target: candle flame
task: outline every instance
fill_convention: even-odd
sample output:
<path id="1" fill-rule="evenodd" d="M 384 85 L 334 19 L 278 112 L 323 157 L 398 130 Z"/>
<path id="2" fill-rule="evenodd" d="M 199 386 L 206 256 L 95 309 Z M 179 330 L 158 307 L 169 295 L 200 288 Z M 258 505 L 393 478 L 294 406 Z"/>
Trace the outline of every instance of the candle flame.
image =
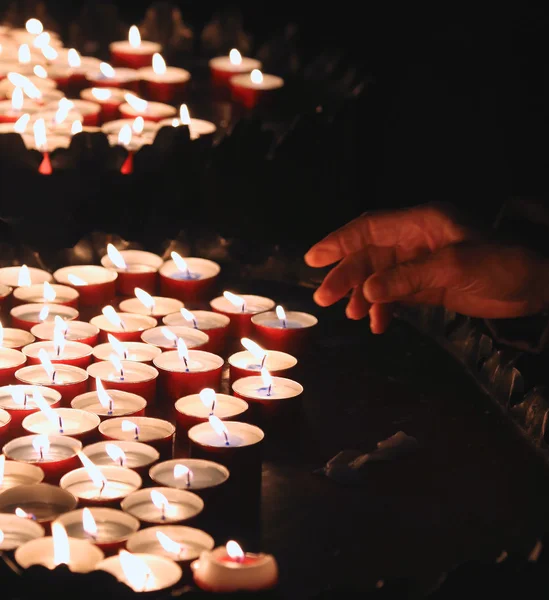
<path id="1" fill-rule="evenodd" d="M 70 564 L 70 546 L 68 536 L 66 531 L 62 524 L 54 522 L 51 527 L 53 542 L 54 564 L 57 566 L 61 564 Z"/>
<path id="2" fill-rule="evenodd" d="M 223 296 L 232 304 L 237 308 L 241 309 L 243 312 L 245 305 L 245 300 L 241 297 L 233 293 L 228 291 L 224 291 Z"/>
<path id="3" fill-rule="evenodd" d="M 180 360 L 184 361 L 187 366 L 189 359 L 189 354 L 188 349 L 186 344 L 182 338 L 178 338 L 177 341 L 177 350 Z"/>
<path id="4" fill-rule="evenodd" d="M 262 367 L 261 372 L 261 376 L 264 387 L 268 388 L 272 388 L 273 384 L 273 380 L 271 375 L 267 369 Z"/>
<path id="5" fill-rule="evenodd" d="M 5 455 L 0 455 L 0 487 L 2 486 L 4 479 L 5 467 L 5 463 L 6 459 Z"/>
<path id="6" fill-rule="evenodd" d="M 101 493 L 107 484 L 108 483 L 106 478 L 101 471 L 83 452 L 79 451 L 78 456 L 83 466 L 90 478 L 95 487 L 97 487 L 100 493 Z"/>
<path id="7" fill-rule="evenodd" d="M 32 445 L 35 451 L 42 456 L 50 451 L 50 444 L 48 436 L 44 435 L 36 435 L 32 441 Z"/>
<path id="8" fill-rule="evenodd" d="M 124 97 L 126 101 L 135 111 L 139 113 L 143 113 L 147 111 L 148 103 L 147 101 L 131 93 L 126 93 Z"/>
<path id="9" fill-rule="evenodd" d="M 185 320 L 191 323 L 196 324 L 196 320 L 195 316 L 192 312 L 187 309 L 183 307 L 183 308 L 180 309 L 180 313 Z"/>
<path id="10" fill-rule="evenodd" d="M 132 124 L 132 130 L 135 134 L 139 135 L 143 133 L 145 125 L 145 122 L 142 116 L 137 116 Z"/>
<path id="11" fill-rule="evenodd" d="M 140 288 L 135 288 L 134 291 L 135 295 L 140 302 L 148 309 L 152 311 L 155 306 L 155 301 L 153 297 L 149 293 L 144 290 Z"/>
<path id="12" fill-rule="evenodd" d="M 30 114 L 26 113 L 25 113 L 14 123 L 13 128 L 14 132 L 20 134 L 25 133 L 26 130 L 30 121 Z"/>
<path id="13" fill-rule="evenodd" d="M 186 478 L 188 483 L 192 480 L 193 476 L 193 472 L 187 466 L 180 464 L 175 464 L 173 474 L 175 479 L 179 479 Z"/>
<path id="14" fill-rule="evenodd" d="M 119 315 L 111 305 L 103 307 L 102 313 L 109 322 L 114 326 L 119 328 L 124 329 L 124 323 Z"/>
<path id="15" fill-rule="evenodd" d="M 167 69 L 166 63 L 161 54 L 155 52 L 152 59 L 152 68 L 154 73 L 158 75 L 165 74 Z"/>
<path id="16" fill-rule="evenodd" d="M 45 122 L 43 118 L 38 118 L 33 125 L 33 129 L 35 141 L 36 148 L 39 150 L 44 151 L 47 149 L 47 139 Z"/>
<path id="17" fill-rule="evenodd" d="M 167 516 L 175 514 L 176 507 L 171 505 L 165 495 L 158 491 L 153 489 L 150 493 L 151 500 L 155 507 L 161 510 L 163 514 Z"/>
<path id="18" fill-rule="evenodd" d="M 56 427 L 60 427 L 60 418 L 54 408 L 53 410 L 38 388 L 34 388 L 33 393 L 33 401 L 35 404 L 50 422 Z"/>
<path id="19" fill-rule="evenodd" d="M 32 35 L 40 35 L 43 31 L 43 25 L 39 19 L 32 18 L 26 21 L 25 27 L 28 33 Z"/>
<path id="20" fill-rule="evenodd" d="M 175 118 L 173 118 L 171 124 L 173 128 L 179 127 L 181 125 L 181 121 L 179 119 Z"/>
<path id="21" fill-rule="evenodd" d="M 101 379 L 96 378 L 96 390 L 99 401 L 102 407 L 112 412 L 114 406 L 114 402 L 112 398 L 105 389 Z"/>
<path id="22" fill-rule="evenodd" d="M 162 326 L 161 331 L 165 338 L 170 341 L 177 342 L 177 338 L 176 334 L 171 331 L 168 327 L 163 327 Z"/>
<path id="23" fill-rule="evenodd" d="M 47 45 L 42 45 L 41 49 L 42 53 L 47 60 L 51 61 L 55 60 L 58 56 L 58 52 L 50 45 L 45 44 Z M 36 46 L 36 41 L 35 44 Z"/>
<path id="24" fill-rule="evenodd" d="M 120 550 L 119 557 L 120 565 L 128 585 L 136 592 L 144 592 L 150 589 L 154 589 L 156 585 L 156 581 L 153 573 L 146 563 L 140 558 L 132 554 L 125 550 Z"/>
<path id="25" fill-rule="evenodd" d="M 67 321 L 63 320 L 59 315 L 56 315 L 54 319 L 54 330 L 57 329 L 63 333 L 66 337 L 68 330 L 69 325 Z"/>
<path id="26" fill-rule="evenodd" d="M 239 544 L 233 540 L 229 540 L 226 545 L 226 550 L 227 554 L 231 559 L 239 561 L 243 559 L 245 555 L 243 550 Z"/>
<path id="27" fill-rule="evenodd" d="M 32 514 L 25 511 L 21 508 L 17 507 L 14 512 L 17 517 L 25 519 L 33 520 L 36 518 Z"/>
<path id="28" fill-rule="evenodd" d="M 242 56 L 240 52 L 236 49 L 233 48 L 229 53 L 229 57 L 231 64 L 237 66 L 242 64 Z"/>
<path id="29" fill-rule="evenodd" d="M 84 532 L 93 538 L 96 538 L 98 531 L 97 525 L 95 520 L 90 510 L 87 507 L 83 509 L 82 517 L 83 527 Z"/>
<path id="30" fill-rule="evenodd" d="M 58 125 L 62 124 L 67 118 L 71 109 L 74 107 L 74 103 L 64 98 L 59 101 L 58 108 L 55 114 L 54 119 L 54 123 Z"/>
<path id="31" fill-rule="evenodd" d="M 73 285 L 76 286 L 84 286 L 89 284 L 84 280 L 78 276 L 71 273 L 70 272 L 67 276 L 68 281 Z"/>
<path id="32" fill-rule="evenodd" d="M 58 327 L 55 323 L 54 328 L 53 336 L 54 348 L 54 352 L 57 357 L 61 357 L 64 351 L 66 343 L 65 332 L 62 328 Z"/>
<path id="33" fill-rule="evenodd" d="M 39 351 L 38 356 L 41 363 L 49 378 L 54 381 L 55 374 L 55 370 L 47 352 L 43 347 Z M 36 402 L 36 392 L 39 390 L 35 390 L 34 398 Z"/>
<path id="34" fill-rule="evenodd" d="M 125 452 L 118 446 L 111 443 L 105 444 L 105 450 L 106 454 L 110 457 L 112 461 L 125 467 L 127 458 Z"/>
<path id="35" fill-rule="evenodd" d="M 99 68 L 100 71 L 105 78 L 114 78 L 115 76 L 115 71 L 112 66 L 108 63 L 104 62 L 101 62 Z"/>
<path id="36" fill-rule="evenodd" d="M 191 119 L 189 110 L 186 104 L 182 104 L 180 107 L 180 112 L 179 110 L 180 118 L 180 122 L 183 126 L 184 125 L 190 126 L 191 122 Z"/>
<path id="37" fill-rule="evenodd" d="M 11 101 L 11 107 L 14 112 L 19 112 L 22 110 L 24 102 L 23 91 L 21 87 L 16 87 L 13 91 Z"/>
<path id="38" fill-rule="evenodd" d="M 204 406 L 213 412 L 215 406 L 216 400 L 216 393 L 213 389 L 209 388 L 205 388 L 200 391 L 199 395 L 200 399 Z"/>
<path id="39" fill-rule="evenodd" d="M 37 86 L 33 83 L 26 77 L 18 73 L 10 72 L 7 76 L 8 79 L 13 86 L 22 88 L 24 93 L 30 98 L 36 100 L 40 99 L 42 95 L 40 91 Z"/>
<path id="40" fill-rule="evenodd" d="M 91 93 L 97 101 L 105 101 L 112 97 L 112 91 L 108 89 L 104 88 L 93 88 L 91 89 Z"/>
<path id="41" fill-rule="evenodd" d="M 21 65 L 25 65 L 30 63 L 31 61 L 31 55 L 30 48 L 28 44 L 22 44 L 19 46 L 18 53 L 18 61 Z"/>
<path id="42" fill-rule="evenodd" d="M 285 323 L 286 321 L 286 314 L 284 309 L 282 306 L 278 305 L 277 307 L 276 305 L 276 312 L 277 318 L 281 321 Z"/>
<path id="43" fill-rule="evenodd" d="M 37 77 L 45 79 L 48 78 L 48 74 L 45 68 L 41 65 L 35 65 L 33 68 L 33 72 Z"/>
<path id="44" fill-rule="evenodd" d="M 45 281 L 43 284 L 43 297 L 46 302 L 52 302 L 55 300 L 57 295 L 54 289 L 49 282 Z"/>
<path id="45" fill-rule="evenodd" d="M 263 83 L 263 76 L 262 72 L 258 69 L 253 69 L 250 75 L 251 82 L 255 84 L 259 84 Z"/>
<path id="46" fill-rule="evenodd" d="M 4 533 L 0 528 L 0 543 L 1 545 L 4 541 L 5 537 Z"/>
<path id="47" fill-rule="evenodd" d="M 210 415 L 208 419 L 211 426 L 217 435 L 223 437 L 227 440 L 228 433 L 229 433 L 227 428 L 225 424 L 218 417 L 214 415 Z"/>
<path id="48" fill-rule="evenodd" d="M 83 130 L 83 126 L 81 121 L 77 120 L 76 120 L 72 122 L 71 131 L 71 135 L 75 135 L 82 132 Z"/>
<path id="49" fill-rule="evenodd" d="M 138 439 L 139 435 L 139 429 L 138 425 L 133 422 L 129 420 L 123 420 L 121 424 L 121 428 L 123 432 L 128 432 L 132 431 L 135 432 L 135 438 Z"/>
<path id="50" fill-rule="evenodd" d="M 123 257 L 117 248 L 110 242 L 107 246 L 107 252 L 108 256 L 111 261 L 117 268 L 122 269 L 127 269 L 127 264 Z"/>
<path id="51" fill-rule="evenodd" d="M 253 355 L 254 358 L 262 362 L 267 354 L 265 350 L 255 342 L 248 338 L 242 338 L 241 343 L 244 348 Z"/>
<path id="52" fill-rule="evenodd" d="M 40 322 L 41 322 L 45 321 L 48 317 L 50 311 L 49 306 L 45 305 L 44 305 L 41 309 L 38 317 Z"/>
<path id="53" fill-rule="evenodd" d="M 30 287 L 32 283 L 31 279 L 30 272 L 26 264 L 23 264 L 20 269 L 18 275 L 18 287 Z"/>
<path id="54" fill-rule="evenodd" d="M 171 538 L 161 531 L 157 531 L 156 536 L 159 543 L 164 550 L 169 553 L 175 554 L 179 557 L 184 549 L 183 545 L 178 543 L 171 539 Z"/>
<path id="55" fill-rule="evenodd" d="M 120 130 L 118 136 L 118 144 L 126 147 L 129 146 L 132 140 L 132 130 L 130 124 L 125 124 Z"/>
<path id="56" fill-rule="evenodd" d="M 72 68 L 79 68 L 81 65 L 81 59 L 80 55 L 76 49 L 72 48 L 70 49 L 69 49 L 67 57 L 68 61 L 68 65 Z"/>
<path id="57" fill-rule="evenodd" d="M 109 360 L 119 375 L 120 379 L 124 379 L 124 370 L 123 365 L 119 357 L 115 354 L 110 353 L 112 354 L 109 355 Z"/>
<path id="58" fill-rule="evenodd" d="M 22 387 L 17 386 L 13 385 L 10 385 L 10 394 L 14 403 L 20 406 L 24 405 L 26 396 L 24 391 Z"/>
<path id="59" fill-rule="evenodd" d="M 107 336 L 112 348 L 116 353 L 122 360 L 128 360 L 128 350 L 124 343 L 120 341 L 114 336 L 108 332 L 108 336 Z"/>
<path id="60" fill-rule="evenodd" d="M 186 261 L 182 258 L 180 254 L 174 251 L 171 252 L 171 257 L 179 271 L 188 271 L 188 266 Z"/>
<path id="61" fill-rule="evenodd" d="M 32 43 L 34 48 L 43 49 L 46 47 L 50 47 L 51 35 L 47 32 L 43 32 L 34 38 Z"/>
<path id="62" fill-rule="evenodd" d="M 128 37 L 129 43 L 132 48 L 138 48 L 141 44 L 141 38 L 139 30 L 137 26 L 133 25 L 132 25 L 129 30 Z"/>

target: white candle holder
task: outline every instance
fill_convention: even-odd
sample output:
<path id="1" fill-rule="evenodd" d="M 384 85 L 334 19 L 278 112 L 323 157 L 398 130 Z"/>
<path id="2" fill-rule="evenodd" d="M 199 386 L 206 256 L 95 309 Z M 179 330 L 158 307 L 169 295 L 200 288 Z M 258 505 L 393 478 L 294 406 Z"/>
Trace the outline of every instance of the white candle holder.
<path id="1" fill-rule="evenodd" d="M 3 477 L 0 481 L 0 493 L 18 486 L 38 484 L 42 482 L 44 478 L 44 473 L 40 467 L 35 465 L 10 460 L 4 462 L 4 473 Z"/>
<path id="2" fill-rule="evenodd" d="M 127 351 L 123 359 L 135 362 L 152 363 L 153 360 L 162 353 L 162 349 L 143 342 L 122 342 L 122 343 Z M 112 344 L 107 342 L 96 346 L 93 350 L 93 356 L 96 361 L 108 361 L 111 354 L 116 353 Z"/>
<path id="3" fill-rule="evenodd" d="M 22 266 L 14 266 L 12 267 L 6 267 L 0 268 L 0 283 L 15 288 L 19 287 L 19 278 Z M 53 276 L 46 271 L 32 267 L 28 267 L 31 283 L 32 284 L 42 284 L 45 282 L 53 282 Z"/>
<path id="4" fill-rule="evenodd" d="M 116 504 L 140 488 L 142 484 L 142 480 L 138 473 L 130 469 L 117 466 L 98 467 L 107 482 L 103 490 L 96 486 L 85 468 L 76 469 L 63 476 L 60 481 L 60 487 L 75 496 L 82 505 L 95 505 Z"/>
<path id="5" fill-rule="evenodd" d="M 150 467 L 160 459 L 160 455 L 157 449 L 145 443 L 132 441 L 119 441 L 113 440 L 99 442 L 85 447 L 83 451 L 90 459 L 93 463 L 100 467 L 118 465 L 137 471 L 142 477 L 148 474 Z M 107 452 L 106 445 L 114 445 L 124 452 L 125 458 L 121 463 L 115 462 Z"/>
<path id="6" fill-rule="evenodd" d="M 0 496 L 0 513 L 14 513 L 17 508 L 21 509 L 30 516 L 30 519 L 37 522 L 46 524 L 51 522 L 62 514 L 75 509 L 77 505 L 77 499 L 70 493 L 56 486 L 44 483 L 28 485 L 18 486 L 5 491 Z"/>
<path id="7" fill-rule="evenodd" d="M 226 482 L 229 478 L 230 474 L 228 469 L 224 466 L 209 460 L 195 459 L 176 459 L 168 461 L 162 462 L 152 467 L 150 471 L 150 478 L 155 483 L 162 486 L 196 492 L 217 488 Z M 175 477 L 174 470 L 178 466 L 183 466 L 190 470 L 189 476 Z"/>
<path id="8" fill-rule="evenodd" d="M 209 336 L 205 333 L 199 330 L 188 327 L 179 326 L 177 327 L 167 327 L 176 337 L 175 341 L 167 338 L 163 333 L 164 327 L 155 327 L 144 332 L 141 336 L 142 341 L 165 350 L 173 350 L 177 348 L 177 338 L 181 338 L 185 343 L 188 349 L 197 349 L 205 346 L 209 340 Z"/>
<path id="9" fill-rule="evenodd" d="M 0 551 L 12 551 L 32 540 L 45 536 L 45 529 L 39 524 L 31 520 L 23 519 L 14 515 L 0 514 L 0 530 L 3 534 L 3 539 L 0 543 Z"/>
<path id="10" fill-rule="evenodd" d="M 125 498 L 121 503 L 122 510 L 131 514 L 143 523 L 160 525 L 180 523 L 192 520 L 204 510 L 204 502 L 198 495 L 187 491 L 164 487 L 153 487 L 136 491 Z M 154 490 L 160 493 L 168 500 L 170 508 L 164 511 L 153 503 L 151 494 Z"/>

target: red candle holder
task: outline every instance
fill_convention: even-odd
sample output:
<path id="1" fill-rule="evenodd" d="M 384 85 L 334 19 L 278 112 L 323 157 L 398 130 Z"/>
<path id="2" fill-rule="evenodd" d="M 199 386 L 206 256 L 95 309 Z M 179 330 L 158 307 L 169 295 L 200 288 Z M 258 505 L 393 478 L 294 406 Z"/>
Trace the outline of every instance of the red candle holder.
<path id="1" fill-rule="evenodd" d="M 21 351 L 5 348 L 0 348 L 0 385 L 3 386 L 10 384 L 15 383 L 15 373 L 27 362 L 27 358 Z"/>
<path id="2" fill-rule="evenodd" d="M 229 329 L 229 335 L 236 338 L 249 337 L 252 330 L 251 320 L 254 315 L 259 313 L 268 311 L 273 309 L 275 304 L 272 299 L 260 296 L 250 295 L 240 295 L 233 298 L 236 302 L 238 298 L 238 304 L 235 304 L 224 295 L 214 299 L 210 303 L 211 307 L 213 311 L 228 316 L 231 321 Z"/>
<path id="3" fill-rule="evenodd" d="M 236 103 L 241 105 L 248 110 L 255 108 L 261 104 L 263 105 L 272 102 L 284 85 L 284 80 L 278 76 L 262 74 L 254 71 L 249 74 L 242 74 L 233 76 L 230 81 L 232 100 Z"/>
<path id="4" fill-rule="evenodd" d="M 84 411 L 71 408 L 64 408 L 60 408 L 52 409 L 51 416 L 39 411 L 35 412 L 27 416 L 23 421 L 22 426 L 26 433 L 46 436 L 55 435 L 60 435 L 69 437 L 80 440 L 83 443 L 89 443 L 98 439 L 97 429 L 101 420 L 97 415 Z"/>
<path id="5" fill-rule="evenodd" d="M 206 406 L 201 399 L 199 394 L 193 394 L 180 398 L 175 403 L 175 415 L 177 427 L 176 438 L 179 445 L 182 440 L 187 441 L 187 433 L 190 428 L 201 423 L 208 422 L 209 417 L 212 413 L 222 420 L 245 420 L 244 416 L 248 410 L 248 404 L 245 400 L 225 394 L 216 394 L 215 405 L 211 406 Z"/>
<path id="6" fill-rule="evenodd" d="M 124 312 L 148 315 L 158 319 L 166 317 L 169 314 L 177 311 L 183 308 L 183 303 L 177 299 L 157 296 L 150 296 L 147 300 L 147 306 L 138 298 L 127 298 L 120 303 L 119 309 Z M 153 303 L 153 305 L 149 307 L 149 303 Z"/>
<path id="7" fill-rule="evenodd" d="M 26 358 L 29 365 L 40 365 L 39 353 L 42 349 L 46 351 L 50 359 L 53 364 L 62 364 L 75 366 L 85 370 L 91 363 L 93 348 L 89 345 L 78 342 L 74 342 L 66 341 L 64 347 L 59 351 L 54 341 L 42 341 L 36 342 L 25 347 L 22 351 Z"/>
<path id="8" fill-rule="evenodd" d="M 11 414 L 5 410 L 0 408 L 0 443 L 5 443 L 8 439 L 11 427 L 11 423 L 12 419 Z"/>
<path id="9" fill-rule="evenodd" d="M 0 269 L 0 283 L 9 286 L 13 288 L 35 284 L 53 281 L 53 276 L 48 272 L 38 268 L 23 266 L 4 267 Z"/>
<path id="10" fill-rule="evenodd" d="M 54 81 L 57 88 L 61 90 L 65 93 L 68 93 L 69 89 L 69 83 L 72 75 L 72 71 L 69 66 L 49 65 L 47 68 L 47 74 L 48 78 Z"/>
<path id="11" fill-rule="evenodd" d="M 213 58 L 209 61 L 209 65 L 212 81 L 214 87 L 230 89 L 230 79 L 236 75 L 249 73 L 255 69 L 261 70 L 263 64 L 258 60 L 247 57 L 242 57 L 239 52 L 235 55 L 231 61 L 231 56 L 221 56 Z"/>
<path id="12" fill-rule="evenodd" d="M 163 262 L 161 257 L 152 253 L 139 250 L 123 250 L 118 252 L 127 267 L 123 268 L 116 266 L 108 255 L 103 256 L 101 260 L 102 266 L 118 273 L 117 284 L 117 293 L 122 296 L 133 296 L 135 288 L 140 288 L 154 295 L 156 290 L 158 278 L 158 269 L 162 266 Z"/>
<path id="13" fill-rule="evenodd" d="M 163 65 L 162 72 L 155 72 L 154 66 L 147 66 L 139 69 L 139 74 L 141 81 L 141 86 L 144 96 L 154 101 L 170 104 L 174 104 L 183 101 L 188 83 L 191 78 L 191 74 L 184 69 L 173 67 L 167 67 Z"/>
<path id="14" fill-rule="evenodd" d="M 137 110 L 128 103 L 122 104 L 119 108 L 121 118 L 126 119 L 134 119 L 140 116 L 146 121 L 155 122 L 159 122 L 166 119 L 177 117 L 177 111 L 172 105 L 156 102 L 147 102 L 146 108 L 143 110 Z"/>
<path id="15" fill-rule="evenodd" d="M 139 89 L 139 78 L 137 70 L 128 68 L 119 67 L 110 72 L 113 76 L 107 77 L 99 70 L 93 69 L 87 73 L 87 78 L 92 88 L 126 89 L 134 93 L 138 93 Z"/>
<path id="16" fill-rule="evenodd" d="M 100 107 L 100 122 L 104 123 L 115 120 L 120 118 L 119 108 L 125 101 L 125 95 L 132 92 L 131 90 L 113 87 L 113 88 L 102 87 L 100 88 L 91 88 L 85 89 L 80 92 L 80 96 L 84 100 L 97 103 Z"/>
<path id="17" fill-rule="evenodd" d="M 250 351 L 240 351 L 230 356 L 228 360 L 229 364 L 229 377 L 231 384 L 244 377 L 248 377 L 258 375 L 263 367 L 267 369 L 272 376 L 286 376 L 291 373 L 298 363 L 297 359 L 293 356 L 287 353 L 271 350 L 265 351 L 265 360 L 258 360 Z"/>
<path id="18" fill-rule="evenodd" d="M 156 327 L 157 323 L 156 319 L 148 316 L 129 313 L 123 313 L 119 312 L 117 314 L 124 324 L 123 327 L 115 325 L 104 315 L 99 315 L 91 319 L 90 323 L 98 327 L 100 331 L 99 337 L 99 341 L 103 343 L 107 342 L 109 333 L 115 336 L 119 341 L 128 342 L 140 342 L 142 337 L 143 332 Z"/>
<path id="19" fill-rule="evenodd" d="M 136 471 L 146 483 L 150 483 L 149 472 L 152 465 L 159 461 L 160 455 L 157 449 L 152 446 L 141 442 L 109 440 L 96 443 L 85 447 L 83 451 L 94 464 L 98 466 L 107 466 L 118 465 Z M 113 447 L 117 448 L 120 451 L 113 454 Z"/>
<path id="20" fill-rule="evenodd" d="M 184 257 L 184 262 L 187 269 L 180 269 L 174 260 L 170 260 L 164 263 L 159 271 L 160 279 L 160 293 L 164 296 L 176 298 L 184 302 L 193 302 L 205 300 L 209 298 L 216 287 L 220 270 L 219 264 L 206 259 L 190 257 Z"/>
<path id="21" fill-rule="evenodd" d="M 107 389 L 115 389 L 136 394 L 144 398 L 148 404 L 154 406 L 156 395 L 156 387 L 158 375 L 157 369 L 152 366 L 146 364 L 129 361 L 120 361 L 123 369 L 123 374 L 109 361 L 94 363 L 88 367 L 88 373 L 91 378 L 91 389 L 96 391 L 96 379 L 100 379 L 103 385 Z"/>
<path id="22" fill-rule="evenodd" d="M 164 350 L 172 350 L 177 347 L 178 339 L 182 339 L 188 349 L 193 349 L 205 348 L 209 341 L 209 336 L 205 333 L 196 329 L 181 326 L 177 327 L 164 327 L 151 328 L 144 332 L 141 336 L 142 341 L 153 346 L 158 347 Z"/>
<path id="23" fill-rule="evenodd" d="M 68 341 L 74 341 L 94 347 L 98 343 L 99 329 L 95 326 L 87 322 L 74 320 L 67 323 L 67 330 L 64 337 Z M 41 341 L 54 341 L 54 336 L 55 324 L 52 322 L 45 322 L 35 326 L 31 330 L 32 335 Z"/>
<path id="24" fill-rule="evenodd" d="M 13 328 L 5 328 L 0 326 L 0 336 L 2 339 L 1 347 L 8 348 L 16 350 L 20 350 L 27 345 L 34 342 L 36 338 L 33 334 L 25 330 Z"/>
<path id="25" fill-rule="evenodd" d="M 129 40 L 116 41 L 111 43 L 109 47 L 112 62 L 119 67 L 125 67 L 137 69 L 151 65 L 154 53 L 160 53 L 162 48 L 160 44 L 149 41 L 144 41 L 139 39 L 139 43 L 132 44 Z"/>
<path id="26" fill-rule="evenodd" d="M 154 358 L 162 353 L 161 349 L 146 343 L 140 342 L 119 342 L 123 345 L 124 351 L 120 356 L 121 359 L 135 362 L 139 362 L 152 365 Z M 94 362 L 107 361 L 112 354 L 118 354 L 111 342 L 97 345 L 93 350 Z"/>
<path id="27" fill-rule="evenodd" d="M 71 101 L 74 105 L 74 110 L 78 111 L 82 116 L 83 120 L 82 123 L 84 127 L 99 127 L 101 124 L 101 111 L 102 113 L 101 105 L 94 101 L 81 99 L 72 99 Z"/>
<path id="28" fill-rule="evenodd" d="M 220 389 L 224 362 L 222 358 L 216 355 L 206 352 L 194 350 L 190 350 L 186 361 L 180 358 L 178 351 L 166 351 L 152 362 L 159 371 L 159 383 L 162 396 L 170 401 L 174 401 L 184 396 L 200 392 L 204 388 Z"/>
<path id="29" fill-rule="evenodd" d="M 11 417 L 9 432 L 10 437 L 17 437 L 27 434 L 22 426 L 23 420 L 29 415 L 40 410 L 33 400 L 34 386 L 16 385 L 7 385 L 0 388 L 0 408 L 9 413 Z M 41 388 L 41 392 L 44 399 L 52 409 L 60 407 L 61 401 L 61 394 L 55 390 L 47 388 Z"/>
<path id="30" fill-rule="evenodd" d="M 55 365 L 55 366 L 55 377 L 53 381 L 42 365 L 33 365 L 20 368 L 15 374 L 15 379 L 20 383 L 27 385 L 44 386 L 62 393 L 62 406 L 68 407 L 73 398 L 88 391 L 88 375 L 86 371 L 75 366 L 60 364 Z"/>
<path id="31" fill-rule="evenodd" d="M 223 355 L 225 351 L 230 323 L 230 319 L 228 316 L 210 311 L 195 310 L 191 313 L 185 312 L 186 318 L 182 311 L 167 315 L 163 320 L 164 324 L 169 327 L 178 327 L 180 326 L 193 327 L 207 334 L 210 339 L 202 349 L 219 355 Z"/>
<path id="32" fill-rule="evenodd" d="M 22 329 L 30 332 L 33 327 L 45 321 L 53 322 L 57 315 L 67 322 L 78 318 L 79 314 L 77 309 L 59 304 L 36 304 L 23 304 L 16 306 L 10 311 L 11 321 L 14 328 Z M 41 319 L 45 308 L 47 308 L 46 319 Z"/>
<path id="33" fill-rule="evenodd" d="M 107 393 L 108 396 L 106 405 L 102 404 L 97 390 L 83 394 L 74 398 L 71 403 L 72 408 L 86 411 L 98 415 L 102 421 L 110 418 L 121 417 L 145 416 L 147 401 L 139 395 L 118 390 L 111 389 Z"/>
<path id="34" fill-rule="evenodd" d="M 302 354 L 309 346 L 313 329 L 318 324 L 318 319 L 312 315 L 302 312 L 290 311 L 284 314 L 285 318 L 279 319 L 276 312 L 272 311 L 256 315 L 251 319 L 255 337 L 264 345 L 273 350 L 298 354 Z"/>
<path id="35" fill-rule="evenodd" d="M 35 284 L 28 287 L 20 287 L 15 290 L 13 296 L 13 306 L 24 304 L 58 304 L 71 307 L 77 309 L 79 297 L 78 291 L 68 286 L 54 284 L 50 284 L 51 291 L 55 292 L 55 298 L 50 297 L 46 298 L 47 290 L 43 284 Z"/>
<path id="36" fill-rule="evenodd" d="M 76 266 L 64 267 L 54 272 L 54 277 L 57 282 L 77 289 L 80 295 L 80 305 L 97 307 L 111 304 L 115 297 L 117 273 L 95 265 L 74 265 Z"/>

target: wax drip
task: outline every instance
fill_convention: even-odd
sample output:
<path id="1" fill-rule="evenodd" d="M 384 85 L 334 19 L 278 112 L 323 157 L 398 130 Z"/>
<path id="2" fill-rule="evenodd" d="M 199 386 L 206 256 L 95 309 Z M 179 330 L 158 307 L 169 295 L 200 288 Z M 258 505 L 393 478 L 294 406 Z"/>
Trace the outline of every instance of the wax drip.
<path id="1" fill-rule="evenodd" d="M 58 417 L 59 425 L 59 433 L 62 434 L 64 433 L 63 422 L 62 417 L 60 416 Z"/>

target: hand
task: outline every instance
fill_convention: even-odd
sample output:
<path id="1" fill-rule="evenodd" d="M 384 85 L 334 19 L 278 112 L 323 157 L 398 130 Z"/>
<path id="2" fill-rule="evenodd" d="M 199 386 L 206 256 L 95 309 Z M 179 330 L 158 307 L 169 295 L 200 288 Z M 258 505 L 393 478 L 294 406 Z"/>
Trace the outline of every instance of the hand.
<path id="1" fill-rule="evenodd" d="M 330 271 L 314 295 L 315 301 L 321 306 L 328 306 L 339 300 L 352 291 L 346 311 L 348 318 L 361 319 L 370 313 L 371 330 L 375 333 L 381 333 L 388 327 L 392 313 L 390 305 L 385 302 L 371 301 L 364 296 L 363 284 L 373 274 L 402 263 L 428 255 L 440 249 L 472 237 L 471 231 L 458 223 L 450 208 L 440 205 L 426 205 L 406 210 L 382 212 L 365 214 L 332 233 L 311 248 L 305 256 L 306 263 L 314 267 L 323 267 L 339 261 L 338 265 Z"/>

